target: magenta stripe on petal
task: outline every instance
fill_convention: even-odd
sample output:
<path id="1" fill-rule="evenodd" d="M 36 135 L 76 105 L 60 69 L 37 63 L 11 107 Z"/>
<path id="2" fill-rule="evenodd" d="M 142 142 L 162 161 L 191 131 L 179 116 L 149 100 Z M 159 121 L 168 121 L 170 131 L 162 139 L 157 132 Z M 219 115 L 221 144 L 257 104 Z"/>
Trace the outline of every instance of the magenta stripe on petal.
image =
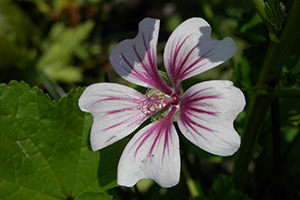
<path id="1" fill-rule="evenodd" d="M 172 89 L 167 85 L 163 79 L 159 74 L 156 65 L 156 61 L 152 60 L 156 58 L 155 56 L 152 56 L 153 52 L 151 54 L 152 49 L 147 50 L 147 46 L 146 41 L 144 41 L 144 45 L 146 53 L 146 57 L 144 59 L 140 56 L 138 51 L 135 45 L 133 43 L 132 47 L 135 54 L 138 59 L 138 60 L 142 67 L 142 72 L 137 72 L 134 68 L 133 70 L 134 73 L 132 75 L 144 82 L 155 87 L 156 88 L 164 92 L 169 95 L 172 93 Z M 124 59 L 129 66 L 128 62 L 125 57 Z M 143 40 L 145 40 L 144 35 L 143 36 Z M 130 64 L 131 68 L 133 68 L 132 66 L 131 66 Z"/>
<path id="2" fill-rule="evenodd" d="M 179 80 L 181 76 L 180 72 L 181 74 L 182 67 L 185 63 L 187 61 L 188 57 L 182 57 L 178 56 L 181 49 L 183 45 L 186 41 L 191 35 L 188 36 L 186 36 L 181 42 L 181 36 L 177 41 L 175 49 L 173 46 L 174 51 L 173 49 L 170 53 L 170 62 L 169 64 L 171 77 L 173 84 L 175 84 L 176 85 Z M 180 59 L 178 62 L 180 64 L 177 64 L 177 60 Z M 190 51 L 190 52 L 191 53 L 193 50 Z M 182 60 L 183 58 L 183 62 Z"/>
<path id="3" fill-rule="evenodd" d="M 148 153 L 148 157 L 151 157 L 152 153 L 154 149 L 157 145 L 160 140 L 164 140 L 163 143 L 163 147 L 162 152 L 163 150 L 162 158 L 164 158 L 166 151 L 169 151 L 169 145 L 170 141 L 168 141 L 172 138 L 171 133 L 172 124 L 173 118 L 178 108 L 174 107 L 173 107 L 169 113 L 164 118 L 157 122 L 151 125 L 153 125 L 153 126 L 144 132 L 136 141 L 132 146 L 131 148 L 132 148 L 137 145 L 138 145 L 135 150 L 135 156 L 137 155 L 139 150 L 144 144 L 148 139 L 153 138 L 153 134 L 155 134 L 154 139 Z"/>
<path id="4" fill-rule="evenodd" d="M 187 70 L 191 69 L 193 66 L 203 59 L 204 58 L 200 58 L 194 62 L 194 63 L 187 67 L 184 67 L 184 66 L 188 60 L 193 51 L 197 48 L 197 45 L 195 45 L 188 53 L 184 58 L 185 59 L 181 62 L 180 63 L 178 69 L 179 67 L 178 77 L 184 77 Z M 183 70 L 185 71 L 182 71 Z"/>
<path id="5" fill-rule="evenodd" d="M 131 110 L 135 110 L 138 108 L 132 107 L 128 107 L 130 108 L 125 108 L 117 110 L 110 111 L 106 113 L 107 115 L 114 114 L 127 111 Z"/>
<path id="6" fill-rule="evenodd" d="M 135 70 L 133 66 L 131 64 L 126 58 L 127 57 L 123 54 L 125 53 L 121 53 L 120 55 L 125 62 L 125 63 L 131 68 L 129 69 L 133 71 L 130 71 L 125 67 L 122 68 L 127 72 L 130 73 Z"/>
<path id="7" fill-rule="evenodd" d="M 192 18 L 187 20 L 177 27 L 172 34 L 167 42 L 165 49 L 164 57 L 164 61 L 168 75 L 169 75 L 176 90 L 176 93 L 178 93 L 178 86 L 180 82 L 186 79 L 201 73 L 210 69 L 224 62 L 230 58 L 234 55 L 236 51 L 236 47 L 234 41 L 230 38 L 226 38 L 222 40 L 215 40 L 211 38 L 211 28 L 209 24 L 204 20 L 200 18 Z"/>
<path id="8" fill-rule="evenodd" d="M 184 77 L 193 72 L 197 70 L 198 70 L 199 67 L 201 67 L 201 65 L 197 66 L 196 65 L 200 63 L 203 60 L 211 56 L 212 55 L 208 55 L 213 49 L 214 47 L 208 51 L 204 54 L 202 55 L 196 60 L 191 64 L 190 65 L 185 67 L 185 68 L 183 67 L 181 68 L 185 70 L 181 73 L 181 78 L 182 76 L 184 80 Z M 196 46 L 191 50 L 195 50 L 197 46 Z"/>
<path id="9" fill-rule="evenodd" d="M 120 76 L 126 80 L 144 87 L 148 87 L 160 90 L 169 95 L 173 94 L 172 93 L 172 89 L 163 79 L 158 72 L 157 67 L 157 63 L 156 48 L 158 36 L 159 26 L 159 20 L 154 19 L 146 18 L 139 25 L 139 32 L 137 36 L 133 39 L 129 40 L 125 40 L 121 42 L 111 51 L 110 56 L 110 61 L 114 69 Z"/>
<path id="10" fill-rule="evenodd" d="M 196 129 L 196 127 L 206 130 L 210 132 L 215 132 L 214 130 L 209 128 L 202 125 L 198 122 L 195 122 L 195 121 L 191 119 L 192 114 L 193 116 L 192 112 L 187 110 L 181 109 L 180 114 L 180 120 L 181 120 L 183 125 L 188 129 L 191 128 L 195 133 L 204 138 Z M 197 116 L 197 121 L 199 121 L 202 119 L 198 117 Z"/>
<path id="11" fill-rule="evenodd" d="M 196 108 L 191 106 L 188 107 L 189 111 L 190 109 L 189 113 L 190 111 L 193 116 L 194 114 L 195 113 L 208 114 L 208 115 L 217 116 L 217 113 L 216 112 L 208 111 L 201 109 Z"/>
<path id="12" fill-rule="evenodd" d="M 121 56 L 125 62 L 130 68 L 130 70 L 128 69 L 126 68 L 128 67 L 122 66 L 123 67 L 123 71 L 124 69 L 127 73 L 132 75 L 133 76 L 138 77 L 139 75 L 138 73 L 132 64 L 131 64 L 123 53 L 121 53 Z"/>
<path id="13" fill-rule="evenodd" d="M 239 113 L 245 104 L 243 95 L 241 91 L 233 86 L 232 82 L 228 81 L 206 81 L 195 85 L 188 89 L 181 97 L 180 112 L 178 118 L 178 125 L 184 136 L 194 144 L 206 151 L 218 155 L 226 156 L 234 154 L 240 145 L 240 139 L 238 134 L 234 129 L 233 122 L 238 113 Z"/>
<path id="14" fill-rule="evenodd" d="M 152 71 L 156 71 L 157 70 L 156 65 L 156 56 L 151 56 L 153 55 L 157 55 L 155 54 L 157 53 L 152 51 L 154 50 L 149 47 L 148 46 L 146 41 L 145 36 L 146 35 L 142 34 L 143 42 L 144 48 L 145 46 L 146 53 L 150 66 L 152 70 Z M 149 35 L 148 41 L 150 40 L 150 36 Z"/>
<path id="15" fill-rule="evenodd" d="M 172 69 L 172 67 L 175 68 L 176 64 L 176 62 L 178 58 L 178 55 L 183 45 L 190 36 L 187 36 L 187 38 L 186 36 L 180 44 L 181 37 L 178 41 L 174 50 L 174 51 L 171 52 L 171 58 L 174 58 L 170 60 L 173 62 L 169 64 L 172 64 L 170 65 Z M 176 72 L 174 68 L 174 72 L 177 74 L 178 74 L 178 72 L 177 70 Z M 179 57 L 180 58 L 182 59 L 182 57 Z M 179 43 L 179 47 L 178 45 Z M 178 68 L 176 69 L 178 70 Z M 179 69 L 180 71 L 180 68 Z"/>
<path id="16" fill-rule="evenodd" d="M 209 99 L 215 99 L 222 98 L 218 95 L 208 95 L 203 93 L 213 88 L 205 88 L 196 92 L 190 93 L 192 92 L 188 92 L 184 93 L 183 97 L 181 98 L 185 99 L 182 101 L 182 105 L 189 105 L 193 103 L 198 102 L 198 103 L 204 100 Z"/>
<path id="17" fill-rule="evenodd" d="M 216 112 L 212 110 L 211 106 L 207 100 L 220 99 L 219 95 L 207 94 L 207 91 L 211 89 L 211 88 L 207 87 L 209 88 L 204 88 L 194 92 L 188 91 L 182 96 L 182 100 L 180 106 L 179 120 L 181 120 L 182 125 L 187 129 L 191 130 L 198 135 L 205 139 L 205 137 L 200 133 L 198 128 L 205 130 L 209 132 L 214 132 L 216 131 L 212 129 L 205 126 L 200 123 L 202 122 L 206 123 L 206 120 L 204 120 L 205 116 L 210 115 L 208 116 L 217 117 L 217 112 Z"/>
<path id="18" fill-rule="evenodd" d="M 131 127 L 131 126 L 136 124 L 137 122 L 141 121 L 141 117 L 139 116 L 135 116 L 135 117 L 127 119 L 111 126 L 101 130 L 101 132 L 103 131 L 107 131 L 109 130 L 117 127 L 124 124 L 128 124 L 126 126 L 127 128 Z M 123 116 L 119 116 L 119 118 L 122 118 L 127 115 L 126 112 Z M 132 123 L 129 123 L 130 122 Z"/>
<path id="19" fill-rule="evenodd" d="M 123 103 L 123 105 L 125 101 L 126 102 L 131 103 L 129 104 L 136 103 L 138 105 L 141 101 L 141 99 L 135 98 L 128 98 L 120 97 L 112 96 L 108 96 L 102 95 L 101 98 L 104 98 L 97 101 L 96 100 L 94 104 L 105 102 L 108 101 L 106 102 L 115 101 L 119 101 Z M 133 109 L 135 108 L 131 107 L 129 108 L 125 108 L 128 109 L 133 108 Z"/>
<path id="20" fill-rule="evenodd" d="M 212 99 L 216 99 L 220 98 L 216 95 L 211 95 L 213 96 L 200 96 L 202 97 L 188 99 L 188 100 L 184 102 L 184 104 L 188 104 L 201 101 L 201 100 Z"/>

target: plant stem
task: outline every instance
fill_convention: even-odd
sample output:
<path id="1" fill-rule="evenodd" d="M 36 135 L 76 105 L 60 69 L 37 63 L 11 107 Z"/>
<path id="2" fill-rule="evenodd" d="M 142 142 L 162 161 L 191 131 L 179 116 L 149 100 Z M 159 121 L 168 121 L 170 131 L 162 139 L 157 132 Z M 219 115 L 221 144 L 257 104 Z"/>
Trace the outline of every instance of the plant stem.
<path id="1" fill-rule="evenodd" d="M 243 190 L 247 181 L 248 169 L 249 164 L 253 157 L 253 153 L 262 127 L 271 102 L 271 98 L 267 96 L 264 96 L 254 93 L 251 99 L 250 107 L 247 114 L 244 126 L 241 146 L 236 158 L 233 173 L 233 179 L 237 187 L 241 190 Z M 299 19 L 300 19 L 300 0 L 295 0 L 291 8 L 281 35 L 279 39 L 281 43 L 277 43 L 270 41 L 263 64 L 258 80 L 257 86 L 262 86 L 275 87 L 279 79 L 282 68 L 286 60 L 289 56 L 289 54 L 293 47 L 294 42 L 300 33 Z"/>

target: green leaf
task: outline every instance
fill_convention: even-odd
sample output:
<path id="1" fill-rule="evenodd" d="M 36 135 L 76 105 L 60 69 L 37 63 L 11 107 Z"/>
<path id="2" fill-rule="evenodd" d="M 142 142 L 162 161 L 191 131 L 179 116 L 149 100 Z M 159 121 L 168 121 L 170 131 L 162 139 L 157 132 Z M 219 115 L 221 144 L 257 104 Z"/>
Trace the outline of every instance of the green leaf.
<path id="1" fill-rule="evenodd" d="M 0 182 L 0 199 L 18 200 L 20 199 L 51 200 L 66 199 L 83 200 L 112 199 L 106 192 L 106 190 L 116 185 L 109 175 L 110 181 L 105 181 L 107 175 L 106 171 L 101 173 L 102 168 L 99 168 L 100 156 L 100 152 L 94 152 L 90 149 L 89 138 L 89 132 L 92 122 L 92 116 L 79 110 L 78 105 L 78 99 L 84 89 L 81 88 L 70 92 L 67 97 L 58 102 L 53 101 L 41 91 L 37 87 L 31 88 L 23 82 L 19 83 L 12 81 L 9 85 L 3 84 L 0 85 Z M 100 184 L 101 181 L 106 184 Z"/>

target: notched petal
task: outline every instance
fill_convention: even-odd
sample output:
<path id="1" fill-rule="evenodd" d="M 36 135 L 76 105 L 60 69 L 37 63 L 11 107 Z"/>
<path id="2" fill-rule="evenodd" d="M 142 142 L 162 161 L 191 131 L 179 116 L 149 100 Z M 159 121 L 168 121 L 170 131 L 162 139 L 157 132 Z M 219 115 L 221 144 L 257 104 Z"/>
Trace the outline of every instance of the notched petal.
<path id="1" fill-rule="evenodd" d="M 211 38 L 211 27 L 206 21 L 201 18 L 192 18 L 187 20 L 178 26 L 174 31 L 167 42 L 165 49 L 164 58 L 164 62 L 168 73 L 172 81 L 174 86 L 177 87 L 181 81 L 191 77 L 208 70 L 224 62 L 233 56 L 236 52 L 236 46 L 234 42 L 231 38 L 226 38 L 220 41 Z"/>
<path id="2" fill-rule="evenodd" d="M 167 94 L 171 94 L 171 89 L 166 83 L 163 79 L 158 72 L 157 67 L 157 55 L 156 48 L 158 36 L 159 28 L 159 20 L 155 19 L 147 18 L 140 22 L 139 27 L 139 32 L 137 36 L 133 39 L 129 40 L 125 40 L 121 42 L 115 47 L 113 49 L 110 54 L 110 61 L 114 69 L 120 76 L 126 80 L 141 86 L 148 87 L 161 90 Z"/>
<path id="3" fill-rule="evenodd" d="M 130 187 L 137 183 L 138 180 L 145 178 L 152 179 L 158 183 L 162 187 L 171 187 L 175 185 L 179 182 L 180 172 L 180 160 L 179 139 L 172 121 L 177 109 L 173 107 L 167 116 L 159 121 L 148 125 L 138 132 L 127 145 L 122 154 L 118 168 L 118 184 L 121 185 Z"/>
<path id="4" fill-rule="evenodd" d="M 149 117 L 143 110 L 143 104 L 147 99 L 144 95 L 133 89 L 122 85 L 110 83 L 97 83 L 86 88 L 79 100 L 79 107 L 84 111 L 89 112 L 93 115 L 94 119 L 90 137 L 92 148 L 94 151 L 105 147 L 125 137 L 134 131 L 142 123 Z"/>
<path id="5" fill-rule="evenodd" d="M 237 116 L 243 109 L 245 105 L 245 99 L 243 93 L 237 88 L 233 86 L 232 82 L 228 81 L 207 81 L 195 85 L 187 90 L 183 95 L 181 101 L 180 110 L 178 118 L 178 124 L 180 129 L 185 137 L 197 146 L 208 152 L 218 155 L 225 156 L 231 155 L 237 151 L 240 145 L 240 138 L 233 126 L 233 122 Z"/>

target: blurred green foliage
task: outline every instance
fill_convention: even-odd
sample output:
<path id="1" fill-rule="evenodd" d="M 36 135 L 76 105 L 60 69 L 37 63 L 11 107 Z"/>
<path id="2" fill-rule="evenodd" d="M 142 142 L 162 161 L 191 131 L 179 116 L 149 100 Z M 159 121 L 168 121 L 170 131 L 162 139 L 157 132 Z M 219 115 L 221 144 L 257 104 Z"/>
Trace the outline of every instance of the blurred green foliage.
<path id="1" fill-rule="evenodd" d="M 66 28 L 63 24 L 59 23 L 53 25 L 50 31 L 50 41 L 43 46 L 44 54 L 38 59 L 37 64 L 37 68 L 43 72 L 51 79 L 57 81 L 61 81 L 69 83 L 79 82 L 81 79 L 82 71 L 80 68 L 71 66 L 71 61 L 74 55 L 76 55 L 83 60 L 88 57 L 86 49 L 81 47 L 83 40 L 86 40 L 89 34 L 93 27 L 93 21 L 87 21 L 71 29 Z"/>
<path id="2" fill-rule="evenodd" d="M 280 33 L 293 0 L 268 0 L 265 11 L 275 35 L 269 35 L 268 29 L 250 1 L 223 0 L 166 0 L 160 1 L 132 0 L 0 0 L 0 83 L 8 83 L 12 80 L 24 81 L 31 86 L 37 86 L 54 99 L 58 101 L 72 89 L 98 82 L 108 81 L 131 85 L 116 75 L 109 63 L 108 58 L 111 48 L 121 40 L 135 37 L 139 22 L 147 16 L 161 19 L 158 48 L 158 67 L 163 71 L 162 55 L 165 44 L 172 31 L 183 21 L 191 17 L 203 17 L 212 25 L 212 38 L 219 39 L 229 36 L 233 38 L 237 45 L 238 51 L 232 59 L 213 69 L 183 82 L 184 90 L 197 82 L 213 79 L 229 79 L 244 92 L 248 103 L 244 112 L 240 114 L 235 123 L 236 129 L 242 134 L 245 117 L 253 93 L 258 92 L 268 95 L 268 88 L 255 88 L 256 83 L 270 39 L 275 41 Z M 268 114 L 251 165 L 246 189 L 244 193 L 237 190 L 230 177 L 234 157 L 224 158 L 210 155 L 181 138 L 182 160 L 185 164 L 187 174 L 182 173 L 180 184 L 170 189 L 162 189 L 151 181 L 142 181 L 132 188 L 119 187 L 108 191 L 115 199 L 168 199 L 172 200 L 203 199 L 300 199 L 300 167 L 299 153 L 300 149 L 300 114 L 299 97 L 280 98 Z M 287 59 L 277 88 L 300 88 L 300 39 L 295 40 L 295 47 Z M 107 184 L 115 185 L 117 161 L 122 149 L 118 145 L 101 151 L 101 160 L 98 174 L 102 176 L 96 186 L 100 189 Z M 39 98 L 47 98 L 35 89 L 30 89 L 22 83 L 13 83 L 21 95 L 21 87 L 25 87 L 24 93 L 35 91 Z M 75 110 L 76 98 L 80 93 L 80 88 L 65 100 L 72 104 Z M 276 126 L 279 126 L 279 143 L 273 143 L 274 138 L 271 134 Z M 193 196 L 187 177 L 191 177 L 198 192 L 197 196 Z M 2 195 L 4 190 L 3 177 L 0 177 L 0 199 L 15 199 Z M 0 115 L 7 115 L 2 107 L 4 102 L 13 100 L 0 100 Z M 95 193 L 86 194 L 91 199 Z M 54 103 L 47 99 L 49 105 Z M 2 88 L 10 87 L 2 84 Z M 2 127 L 5 121 L 0 121 Z M 65 122 L 71 119 L 66 117 Z"/>

